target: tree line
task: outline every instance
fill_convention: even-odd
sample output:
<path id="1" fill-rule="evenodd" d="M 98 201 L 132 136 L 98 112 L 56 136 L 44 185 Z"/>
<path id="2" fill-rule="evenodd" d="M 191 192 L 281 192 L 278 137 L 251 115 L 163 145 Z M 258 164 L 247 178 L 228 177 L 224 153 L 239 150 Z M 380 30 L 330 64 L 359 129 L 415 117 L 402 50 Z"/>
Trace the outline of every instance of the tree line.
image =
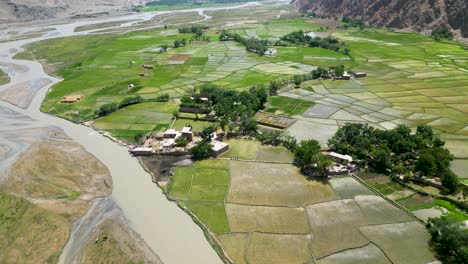
<path id="1" fill-rule="evenodd" d="M 259 55 L 259 56 L 263 56 L 266 51 L 268 50 L 268 46 L 271 45 L 269 41 L 264 39 L 246 38 L 242 37 L 240 34 L 236 33 L 232 33 L 225 30 L 220 31 L 219 41 L 225 41 L 232 40 L 237 42 L 241 44 L 246 47 L 247 51 L 255 53 Z"/>
<path id="2" fill-rule="evenodd" d="M 453 155 L 444 147 L 445 142 L 435 135 L 431 127 L 426 125 L 419 125 L 413 134 L 410 128 L 405 125 L 399 125 L 395 128 L 390 130 L 382 130 L 374 128 L 366 124 L 348 124 L 338 129 L 334 136 L 327 142 L 331 150 L 339 153 L 351 155 L 357 163 L 368 167 L 375 172 L 390 175 L 404 175 L 408 177 L 412 175 L 440 177 L 443 186 L 450 192 L 454 192 L 457 188 L 458 184 L 458 178 L 449 169 L 450 163 L 453 159 Z"/>

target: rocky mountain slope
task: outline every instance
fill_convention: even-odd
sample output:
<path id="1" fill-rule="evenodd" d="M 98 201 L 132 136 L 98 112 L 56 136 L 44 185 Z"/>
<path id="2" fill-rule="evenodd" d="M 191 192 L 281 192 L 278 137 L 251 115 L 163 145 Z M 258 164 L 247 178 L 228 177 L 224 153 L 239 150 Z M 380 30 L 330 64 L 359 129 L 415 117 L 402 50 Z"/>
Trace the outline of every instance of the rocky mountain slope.
<path id="1" fill-rule="evenodd" d="M 69 16 L 76 16 L 89 15 L 106 12 L 126 10 L 132 5 L 137 5 L 145 3 L 145 0 L 0 0 L 0 23 L 17 22 L 51 19 Z"/>
<path id="2" fill-rule="evenodd" d="M 458 32 L 465 37 L 468 37 L 468 2 L 464 0 L 363 0 L 293 0 L 292 4 L 300 10 L 312 12 L 321 15 L 340 17 L 346 16 L 354 18 L 359 18 L 373 25 L 389 27 L 401 29 L 410 29 L 420 31 L 429 30 L 441 25 L 446 25 Z"/>

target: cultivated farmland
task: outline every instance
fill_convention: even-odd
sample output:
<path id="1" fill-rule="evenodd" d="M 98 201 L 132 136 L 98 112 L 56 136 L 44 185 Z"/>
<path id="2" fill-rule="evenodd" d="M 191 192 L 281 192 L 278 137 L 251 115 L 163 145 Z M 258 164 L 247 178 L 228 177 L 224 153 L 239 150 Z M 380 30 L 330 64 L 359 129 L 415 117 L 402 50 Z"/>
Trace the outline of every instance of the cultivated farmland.
<path id="1" fill-rule="evenodd" d="M 300 174 L 297 168 L 291 164 L 291 154 L 283 148 L 264 146 L 255 141 L 239 140 L 230 140 L 231 146 L 244 145 L 249 151 L 250 159 L 212 159 L 195 162 L 192 166 L 175 168 L 175 173 L 169 184 L 168 195 L 193 213 L 205 225 L 220 244 L 228 257 L 236 263 L 309 263 L 315 260 L 319 263 L 406 263 L 401 255 L 408 254 L 407 247 L 419 252 L 411 256 L 415 263 L 425 263 L 435 259 L 427 246 L 428 236 L 423 225 L 418 222 L 410 215 L 383 199 L 351 177 L 335 177 L 329 183 L 310 180 Z M 408 235 L 397 235 L 395 229 L 401 227 L 408 231 Z M 375 234 L 370 231 L 381 227 L 385 230 Z M 389 246 L 400 243 L 405 246 Z M 252 153 L 258 153 L 256 160 Z"/>

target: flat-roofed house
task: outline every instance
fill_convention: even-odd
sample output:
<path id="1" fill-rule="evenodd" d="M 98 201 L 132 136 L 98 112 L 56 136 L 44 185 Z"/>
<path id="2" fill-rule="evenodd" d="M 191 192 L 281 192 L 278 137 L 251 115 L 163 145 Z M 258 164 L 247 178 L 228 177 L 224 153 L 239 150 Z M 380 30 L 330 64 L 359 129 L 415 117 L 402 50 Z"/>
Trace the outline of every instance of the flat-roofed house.
<path id="1" fill-rule="evenodd" d="M 212 147 L 211 149 L 212 149 L 213 156 L 217 157 L 218 156 L 229 150 L 229 145 L 223 142 L 215 140 L 214 139 L 211 143 Z"/>
<path id="2" fill-rule="evenodd" d="M 330 157 L 335 161 L 338 163 L 345 164 L 351 163 L 353 162 L 353 158 L 349 155 L 345 155 L 334 152 L 329 152 L 328 155 Z"/>
<path id="3" fill-rule="evenodd" d="M 136 156 L 145 156 L 152 155 L 153 153 L 153 149 L 150 147 L 138 147 L 131 149 L 130 152 L 131 153 Z"/>
<path id="4" fill-rule="evenodd" d="M 365 77 L 368 75 L 364 72 L 357 72 L 355 75 L 356 78 L 360 78 Z"/>
<path id="5" fill-rule="evenodd" d="M 179 132 L 174 129 L 169 129 L 165 131 L 164 134 L 164 138 L 176 138 L 179 133 Z"/>
<path id="6" fill-rule="evenodd" d="M 193 132 L 191 130 L 193 129 L 190 127 L 183 127 L 181 131 L 182 136 L 186 137 L 188 140 L 192 140 L 193 136 Z"/>

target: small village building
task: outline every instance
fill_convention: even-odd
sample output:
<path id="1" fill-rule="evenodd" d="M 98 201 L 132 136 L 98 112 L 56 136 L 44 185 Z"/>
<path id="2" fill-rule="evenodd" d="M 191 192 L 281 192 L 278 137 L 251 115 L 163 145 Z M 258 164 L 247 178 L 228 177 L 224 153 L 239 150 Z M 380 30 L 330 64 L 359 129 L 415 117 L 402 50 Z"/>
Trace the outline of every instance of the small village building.
<path id="1" fill-rule="evenodd" d="M 164 132 L 158 132 L 154 134 L 155 139 L 160 140 L 163 138 L 164 138 Z"/>
<path id="2" fill-rule="evenodd" d="M 192 140 L 193 138 L 193 132 L 190 130 L 193 128 L 189 127 L 183 127 L 181 131 L 182 136 L 183 136 L 189 140 Z"/>
<path id="3" fill-rule="evenodd" d="M 145 156 L 152 155 L 153 153 L 153 148 L 149 147 L 138 147 L 134 148 L 129 152 L 136 156 Z"/>
<path id="4" fill-rule="evenodd" d="M 206 117 L 211 118 L 215 118 L 216 116 L 216 112 L 213 110 L 209 112 L 206 116 Z"/>
<path id="5" fill-rule="evenodd" d="M 179 132 L 174 129 L 169 129 L 165 131 L 164 134 L 164 138 L 176 138 L 178 136 Z"/>
<path id="6" fill-rule="evenodd" d="M 201 97 L 200 100 L 202 103 L 208 103 L 209 101 L 210 100 L 206 97 Z"/>
<path id="7" fill-rule="evenodd" d="M 154 68 L 154 66 L 150 65 L 143 64 L 142 67 L 142 68 L 150 70 L 153 70 Z"/>
<path id="8" fill-rule="evenodd" d="M 367 77 L 367 74 L 364 72 L 357 72 L 355 75 L 356 79 L 357 78 Z"/>
<path id="9" fill-rule="evenodd" d="M 136 87 L 135 86 L 134 84 L 129 84 L 128 86 L 128 90 L 131 90 Z"/>
<path id="10" fill-rule="evenodd" d="M 335 152 L 329 152 L 328 155 L 331 158 L 336 162 L 342 164 L 348 164 L 353 162 L 353 158 L 351 156 L 347 155 L 340 154 Z"/>
<path id="11" fill-rule="evenodd" d="M 276 54 L 277 53 L 277 49 L 275 48 L 269 48 L 265 51 L 264 55 L 268 55 L 271 56 Z"/>
<path id="12" fill-rule="evenodd" d="M 214 139 L 211 143 L 212 147 L 211 149 L 214 157 L 216 157 L 220 155 L 229 150 L 229 145 L 223 142 L 215 140 Z"/>
<path id="13" fill-rule="evenodd" d="M 343 80 L 351 80 L 351 75 L 346 71 L 345 71 L 342 77 Z"/>
<path id="14" fill-rule="evenodd" d="M 171 139 L 166 140 L 162 145 L 162 149 L 164 152 L 168 152 L 172 150 L 171 149 L 175 146 L 175 140 L 171 138 Z"/>

